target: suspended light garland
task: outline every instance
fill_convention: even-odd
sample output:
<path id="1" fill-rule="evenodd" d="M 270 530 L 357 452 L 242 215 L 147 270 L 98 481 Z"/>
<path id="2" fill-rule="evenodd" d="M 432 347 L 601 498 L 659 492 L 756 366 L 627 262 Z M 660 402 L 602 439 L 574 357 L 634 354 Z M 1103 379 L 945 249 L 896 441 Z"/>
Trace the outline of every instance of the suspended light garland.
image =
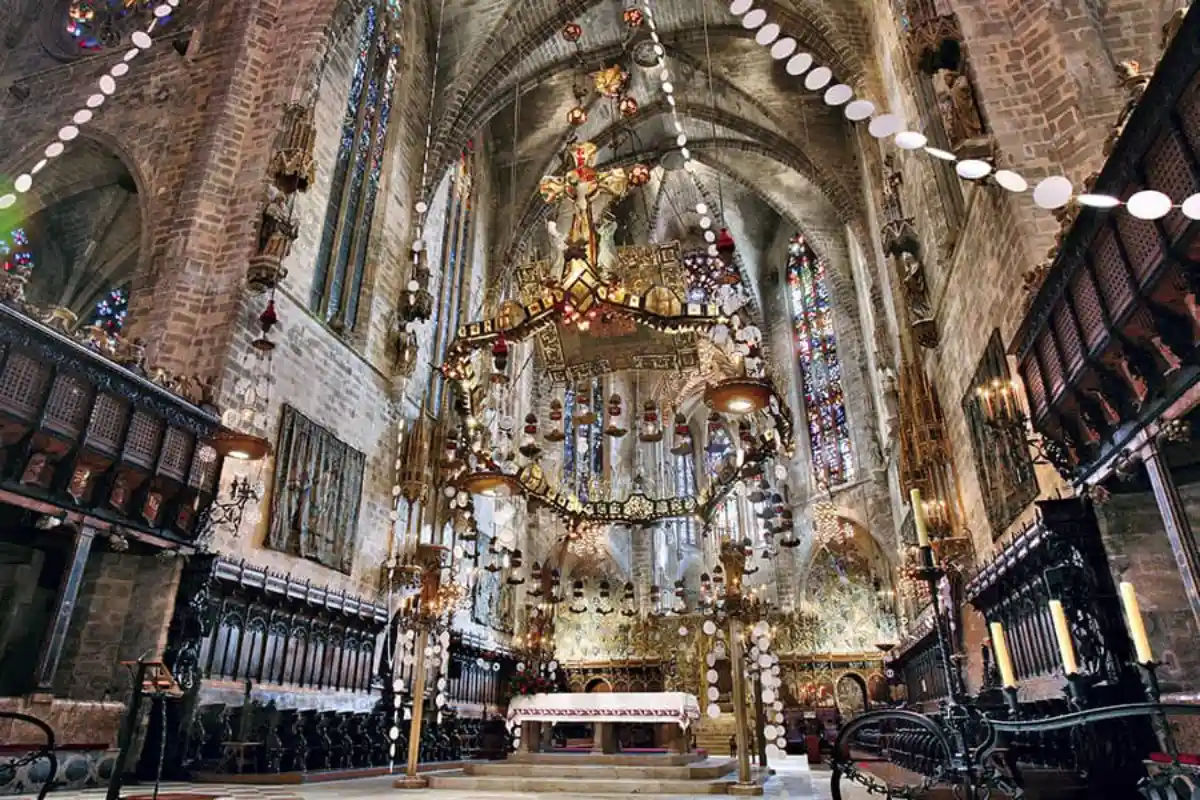
<path id="1" fill-rule="evenodd" d="M 0 210 L 9 208 L 16 203 L 19 195 L 29 192 L 33 185 L 35 177 L 48 165 L 49 161 L 62 155 L 67 144 L 79 137 L 80 127 L 93 119 L 96 111 L 117 91 L 117 79 L 128 75 L 132 61 L 154 44 L 151 35 L 160 21 L 174 13 L 181 4 L 181 0 L 166 0 L 153 9 L 153 16 L 145 29 L 134 32 L 131 37 L 132 48 L 98 80 L 98 92 L 91 94 L 85 102 L 84 107 L 74 112 L 69 123 L 59 128 L 56 140 L 45 147 L 42 158 L 27 172 L 21 174 L 13 181 L 12 192 L 0 195 Z"/>
<path id="2" fill-rule="evenodd" d="M 897 147 L 909 151 L 921 151 L 933 158 L 954 163 L 956 174 L 963 180 L 973 182 L 991 177 L 997 185 L 1012 193 L 1025 193 L 1030 187 L 1029 180 L 1011 169 L 996 170 L 988 161 L 975 158 L 959 159 L 955 154 L 930 145 L 926 136 L 918 131 L 907 130 L 900 114 L 886 112 L 877 114 L 875 103 L 865 99 L 855 99 L 853 89 L 845 84 L 830 85 L 833 79 L 832 69 L 825 66 L 815 66 L 813 56 L 807 53 L 796 53 L 796 41 L 790 37 L 780 38 L 782 31 L 778 24 L 769 21 L 765 9 L 753 8 L 754 0 L 731 0 L 729 12 L 740 19 L 744 29 L 756 30 L 755 41 L 768 49 L 773 59 L 785 62 L 785 72 L 794 77 L 804 76 L 804 87 L 813 92 L 823 91 L 824 102 L 831 107 L 842 107 L 845 117 L 852 122 L 868 121 L 868 133 L 878 139 L 893 137 Z M 1200 220 L 1200 193 L 1193 194 L 1178 203 L 1161 191 L 1150 189 L 1138 191 L 1123 201 L 1118 197 L 1092 193 L 1086 189 L 1077 192 L 1071 181 L 1063 176 L 1050 176 L 1039 181 L 1033 189 L 1032 197 L 1036 206 L 1048 210 L 1060 209 L 1073 202 L 1081 206 L 1104 210 L 1122 207 L 1135 218 L 1148 221 L 1160 219 L 1176 208 L 1188 219 Z"/>

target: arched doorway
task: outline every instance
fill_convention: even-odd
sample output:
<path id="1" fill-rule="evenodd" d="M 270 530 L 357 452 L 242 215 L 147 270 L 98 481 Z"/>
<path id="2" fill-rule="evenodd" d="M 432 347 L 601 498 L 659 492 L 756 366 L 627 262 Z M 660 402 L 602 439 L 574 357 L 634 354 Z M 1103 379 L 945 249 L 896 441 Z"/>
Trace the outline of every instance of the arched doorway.
<path id="1" fill-rule="evenodd" d="M 604 678 L 594 678 L 585 685 L 585 693 L 612 693 L 612 687 L 610 683 Z"/>
<path id="2" fill-rule="evenodd" d="M 866 711 L 868 707 L 868 696 L 866 683 L 861 676 L 854 673 L 847 673 L 839 678 L 835 686 L 835 697 L 838 710 L 846 721 L 850 720 Z"/>

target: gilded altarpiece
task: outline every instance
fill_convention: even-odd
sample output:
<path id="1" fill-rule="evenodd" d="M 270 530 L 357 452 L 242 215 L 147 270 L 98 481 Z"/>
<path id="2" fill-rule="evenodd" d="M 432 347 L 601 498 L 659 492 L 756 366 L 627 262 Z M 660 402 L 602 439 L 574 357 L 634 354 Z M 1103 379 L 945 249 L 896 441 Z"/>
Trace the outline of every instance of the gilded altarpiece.
<path id="1" fill-rule="evenodd" d="M 882 609 L 876 591 L 876 571 L 868 560 L 869 556 L 855 551 L 845 554 L 823 549 L 814 558 L 808 578 L 807 591 L 810 605 L 816 610 L 813 649 L 808 652 L 843 654 L 874 651 L 880 642 L 896 640 L 895 618 Z"/>

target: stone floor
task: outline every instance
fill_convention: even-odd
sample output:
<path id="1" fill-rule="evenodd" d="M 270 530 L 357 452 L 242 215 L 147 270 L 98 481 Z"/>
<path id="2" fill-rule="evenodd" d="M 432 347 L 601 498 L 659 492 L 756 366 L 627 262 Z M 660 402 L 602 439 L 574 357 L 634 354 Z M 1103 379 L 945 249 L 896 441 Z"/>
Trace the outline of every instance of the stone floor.
<path id="1" fill-rule="evenodd" d="M 469 793 L 449 791 L 401 791 L 392 787 L 394 778 L 384 777 L 303 786 L 269 787 L 170 784 L 162 786 L 161 793 L 194 791 L 227 797 L 233 800 L 340 800 L 344 799 L 365 800 L 411 798 L 457 800 L 565 800 L 584 796 L 561 794 Z M 828 800 L 830 796 L 829 771 L 810 770 L 804 757 L 791 757 L 772 765 L 777 773 L 765 785 L 765 796 L 798 800 Z M 51 793 L 50 800 L 99 800 L 105 796 L 103 790 Z M 153 788 L 129 787 L 123 791 L 122 797 L 149 796 Z M 700 796 L 637 795 L 641 797 L 654 797 L 660 800 L 689 800 Z M 705 800 L 713 800 L 714 795 L 704 795 Z M 27 800 L 34 795 L 15 796 Z"/>

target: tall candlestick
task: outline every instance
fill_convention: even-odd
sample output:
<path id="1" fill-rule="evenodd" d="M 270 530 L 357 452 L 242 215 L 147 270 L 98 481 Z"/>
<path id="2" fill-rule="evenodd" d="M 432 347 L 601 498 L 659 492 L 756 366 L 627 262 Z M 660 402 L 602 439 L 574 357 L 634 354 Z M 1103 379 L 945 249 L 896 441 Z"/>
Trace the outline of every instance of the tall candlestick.
<path id="1" fill-rule="evenodd" d="M 1001 622 L 993 622 L 990 626 L 994 650 L 998 667 L 1001 674 L 1003 687 L 1016 687 L 1017 683 L 1015 672 Z"/>
<path id="2" fill-rule="evenodd" d="M 1135 591 L 1134 586 L 1128 582 L 1121 582 L 1119 588 L 1130 634 L 1135 648 L 1136 659 L 1138 663 L 1145 664 L 1153 663 L 1154 659 Z"/>
<path id="3" fill-rule="evenodd" d="M 923 548 L 930 546 L 930 541 L 928 533 L 924 509 L 921 499 L 920 490 L 913 488 L 910 495 L 913 512 L 914 524 L 916 531 L 919 546 Z"/>
<path id="4" fill-rule="evenodd" d="M 1069 675 L 1078 673 L 1078 666 L 1068 623 L 1062 602 L 1053 598 L 1049 603 L 1065 674 Z"/>

